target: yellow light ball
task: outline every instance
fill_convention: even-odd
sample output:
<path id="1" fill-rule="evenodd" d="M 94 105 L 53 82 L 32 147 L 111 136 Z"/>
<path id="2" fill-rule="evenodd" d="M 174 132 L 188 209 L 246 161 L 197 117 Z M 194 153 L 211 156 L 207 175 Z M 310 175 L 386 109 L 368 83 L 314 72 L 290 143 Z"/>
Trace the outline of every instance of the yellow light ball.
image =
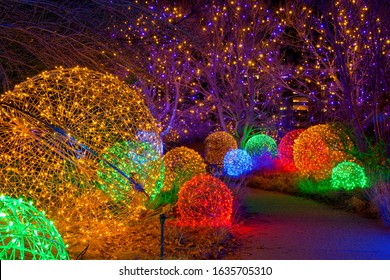
<path id="1" fill-rule="evenodd" d="M 233 149 L 237 149 L 237 143 L 233 136 L 228 133 L 223 131 L 218 131 L 220 132 L 215 132 L 207 136 L 205 140 L 205 161 L 207 164 L 218 165 L 223 165 L 226 153 Z"/>
<path id="2" fill-rule="evenodd" d="M 165 178 L 163 190 L 167 191 L 171 190 L 175 186 L 179 188 L 186 182 L 192 178 L 193 176 L 206 173 L 206 166 L 202 157 L 195 150 L 185 147 L 178 147 L 171 150 L 166 153 L 163 159 L 165 168 Z"/>
<path id="3" fill-rule="evenodd" d="M 77 67 L 69 69 L 58 68 L 52 71 L 44 72 L 16 86 L 13 91 L 5 93 L 0 100 L 0 182 L 1 180 L 0 193 L 14 197 L 26 197 L 34 200 L 38 209 L 45 210 L 49 218 L 55 220 L 59 230 L 64 237 L 73 236 L 85 238 L 86 232 L 94 228 L 94 232 L 105 229 L 98 225 L 104 219 L 110 220 L 120 215 L 129 219 L 136 218 L 131 215 L 146 199 L 142 192 L 134 192 L 130 203 L 121 208 L 113 207 L 113 200 L 95 185 L 99 179 L 97 170 L 107 148 L 124 141 L 137 141 L 136 132 L 142 130 L 158 135 L 157 125 L 141 96 L 113 75 L 101 73 L 84 68 Z M 111 172 L 119 172 L 114 165 L 108 168 Z"/>

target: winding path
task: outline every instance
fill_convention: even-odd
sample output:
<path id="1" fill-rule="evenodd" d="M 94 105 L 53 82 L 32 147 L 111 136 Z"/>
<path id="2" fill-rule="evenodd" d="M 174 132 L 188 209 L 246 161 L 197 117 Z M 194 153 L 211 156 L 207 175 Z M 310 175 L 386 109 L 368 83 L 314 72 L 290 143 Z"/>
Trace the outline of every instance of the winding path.
<path id="1" fill-rule="evenodd" d="M 242 225 L 237 227 L 236 238 L 240 244 L 233 254 L 226 255 L 225 259 L 284 260 L 344 260 L 372 259 L 381 260 L 386 259 L 390 260 L 390 229 L 383 226 L 379 221 L 362 217 L 352 213 L 334 209 L 329 206 L 307 199 L 273 192 L 247 188 L 245 191 L 244 204 L 247 208 L 250 216 Z"/>

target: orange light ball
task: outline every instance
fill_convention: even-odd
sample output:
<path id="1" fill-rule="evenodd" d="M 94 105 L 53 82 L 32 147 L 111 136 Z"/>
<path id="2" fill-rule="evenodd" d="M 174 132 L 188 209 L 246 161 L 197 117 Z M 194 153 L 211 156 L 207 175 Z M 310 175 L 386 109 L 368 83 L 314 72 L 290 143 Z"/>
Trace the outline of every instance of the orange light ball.
<path id="1" fill-rule="evenodd" d="M 351 158 L 346 151 L 353 145 L 350 139 L 344 135 L 342 131 L 330 126 L 330 125 L 325 124 L 313 126 L 301 133 L 295 141 L 293 148 L 294 161 L 297 168 L 303 175 L 312 177 L 316 179 L 322 179 L 329 178 L 334 167 L 338 163 Z"/>

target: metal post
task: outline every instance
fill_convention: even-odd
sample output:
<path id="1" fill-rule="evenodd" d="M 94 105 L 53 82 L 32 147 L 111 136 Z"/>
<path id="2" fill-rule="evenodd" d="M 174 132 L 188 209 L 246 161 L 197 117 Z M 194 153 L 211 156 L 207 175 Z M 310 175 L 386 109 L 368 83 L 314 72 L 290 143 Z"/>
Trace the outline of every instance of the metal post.
<path id="1" fill-rule="evenodd" d="M 161 245 L 160 250 L 160 255 L 161 261 L 164 257 L 164 224 L 166 219 L 166 215 L 165 214 L 161 214 L 160 216 L 161 230 L 161 240 L 160 247 Z"/>

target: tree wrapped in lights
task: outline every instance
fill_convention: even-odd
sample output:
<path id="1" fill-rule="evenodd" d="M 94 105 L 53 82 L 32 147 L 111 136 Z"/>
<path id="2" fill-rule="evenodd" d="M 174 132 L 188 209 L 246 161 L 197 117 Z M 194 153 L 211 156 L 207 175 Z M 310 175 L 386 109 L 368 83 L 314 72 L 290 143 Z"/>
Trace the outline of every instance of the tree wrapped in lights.
<path id="1" fill-rule="evenodd" d="M 357 188 L 364 188 L 368 187 L 368 180 L 363 168 L 359 165 L 353 162 L 343 161 L 335 166 L 332 171 L 331 184 L 332 188 L 337 189 L 343 189 L 348 191 Z"/>
<path id="2" fill-rule="evenodd" d="M 193 16 L 197 13 L 192 13 L 191 6 L 202 6 L 198 3 L 193 3 L 189 5 L 173 3 L 169 1 L 152 1 L 143 3 L 129 4 L 129 17 L 124 18 L 122 22 L 116 22 L 112 27 L 112 33 L 129 44 L 122 49 L 124 57 L 130 52 L 138 58 L 129 60 L 129 69 L 134 69 L 134 63 L 137 70 L 134 74 L 134 86 L 142 91 L 146 103 L 162 130 L 161 135 L 165 142 L 176 142 L 196 136 L 207 135 L 211 129 L 211 124 L 208 120 L 208 106 L 204 106 L 203 97 L 193 88 L 195 83 L 194 79 L 195 69 L 191 55 L 193 51 L 192 36 L 187 31 L 193 29 L 195 22 Z"/>
<path id="3" fill-rule="evenodd" d="M 232 177 L 239 177 L 248 173 L 252 170 L 253 167 L 252 160 L 251 156 L 247 153 L 247 151 L 240 149 L 234 149 L 227 152 L 224 158 L 224 169 L 225 173 Z"/>
<path id="4" fill-rule="evenodd" d="M 206 166 L 203 159 L 200 154 L 190 148 L 184 147 L 178 147 L 171 150 L 166 153 L 163 158 L 165 169 L 165 178 L 163 191 L 168 191 L 175 187 L 181 188 L 183 184 L 192 178 L 193 176 L 206 173 Z"/>
<path id="5" fill-rule="evenodd" d="M 140 203 L 148 200 L 146 191 L 140 183 L 132 179 L 126 170 L 122 170 L 103 156 L 108 148 L 125 141 L 137 142 L 136 134 L 140 129 L 158 134 L 156 123 L 138 93 L 114 76 L 77 67 L 69 69 L 58 69 L 43 73 L 16 86 L 14 90 L 3 95 L 0 102 L 0 180 L 4 184 L 0 188 L 2 193 L 17 197 L 24 196 L 35 200 L 37 209 L 45 209 L 50 218 L 56 220 L 58 228 L 64 237 L 82 237 L 87 242 L 88 236 L 85 231 L 93 233 L 109 236 L 111 229 L 101 224 L 103 220 L 111 221 L 120 213 L 130 220 L 135 209 L 141 207 Z M 108 167 L 105 171 L 116 172 L 125 179 L 134 192 L 128 194 L 128 202 L 119 209 L 115 202 L 94 184 L 100 180 L 98 172 L 102 160 Z M 112 223 L 112 231 L 116 229 Z"/>
<path id="6" fill-rule="evenodd" d="M 278 157 L 282 166 L 284 170 L 289 171 L 296 171 L 297 169 L 294 162 L 294 155 L 293 153 L 294 149 L 293 149 L 295 141 L 304 130 L 305 129 L 298 129 L 290 131 L 281 139 L 281 140 L 278 146 Z"/>
<path id="7" fill-rule="evenodd" d="M 345 136 L 343 132 L 329 125 L 326 124 L 322 125 L 315 125 L 302 132 L 295 141 L 293 148 L 294 161 L 297 168 L 304 176 L 312 176 L 316 179 L 324 179 L 330 177 L 332 170 L 337 163 L 351 158 L 348 152 L 352 147 L 352 143 L 349 138 Z"/>
<path id="8" fill-rule="evenodd" d="M 204 140 L 205 146 L 205 161 L 207 164 L 218 165 L 224 165 L 224 158 L 227 152 L 234 149 L 237 149 L 237 143 L 235 139 L 228 133 L 223 131 L 218 131 L 220 132 L 215 132 L 206 137 L 205 142 Z"/>
<path id="9" fill-rule="evenodd" d="M 136 85 L 141 86 L 146 94 L 147 103 L 158 121 L 163 124 L 164 132 L 173 127 L 178 132 L 175 136 L 183 138 L 189 135 L 207 135 L 214 128 L 229 132 L 245 142 L 247 137 L 257 127 L 275 127 L 278 117 L 279 108 L 280 88 L 272 82 L 271 69 L 276 64 L 280 63 L 279 46 L 276 42 L 283 29 L 272 13 L 265 1 L 246 1 L 212 1 L 174 4 L 164 1 L 149 1 L 143 6 L 144 12 L 134 22 L 124 21 L 124 24 L 117 24 L 112 28 L 122 35 L 124 39 L 130 42 L 130 46 L 143 42 L 141 52 L 151 54 L 146 58 L 142 53 L 137 57 L 144 57 L 143 63 L 146 74 L 138 79 Z"/>
<path id="10" fill-rule="evenodd" d="M 287 26 L 285 40 L 281 43 L 295 55 L 290 64 L 289 70 L 283 73 L 286 79 L 280 79 L 284 86 L 301 95 L 307 96 L 311 103 L 310 107 L 312 118 L 315 122 L 338 121 L 350 123 L 356 133 L 360 150 L 367 148 L 364 141 L 374 134 L 377 141 L 390 142 L 389 129 L 389 82 L 390 34 L 390 26 L 387 2 L 383 1 L 346 0 L 333 1 L 319 5 L 314 1 L 310 2 L 298 0 L 288 2 L 285 8 L 281 8 L 279 12 Z"/>
<path id="11" fill-rule="evenodd" d="M 59 65 L 66 67 L 73 67 L 77 65 L 82 65 L 96 70 L 105 69 L 111 72 L 123 73 L 127 67 L 124 62 L 128 63 L 127 57 L 117 55 L 119 47 L 117 42 L 113 42 L 113 38 L 106 28 L 112 23 L 113 19 L 123 15 L 124 1 L 120 0 L 110 3 L 103 1 L 86 0 L 77 2 L 65 0 L 60 2 L 51 0 L 45 1 L 38 0 L 36 1 L 0 1 L 0 9 L 2 13 L 2 24 L 0 24 L 0 49 L 3 54 L 0 58 L 0 92 L 4 92 L 27 78 L 38 74 L 46 69 L 51 69 Z"/>
<path id="12" fill-rule="evenodd" d="M 199 175 L 194 177 L 183 186 L 179 193 L 178 206 L 180 217 L 180 223 L 184 226 L 202 226 L 211 227 L 230 226 L 232 222 L 232 213 L 233 195 L 229 189 L 221 180 L 210 175 Z"/>
<path id="13" fill-rule="evenodd" d="M 264 127 L 274 127 L 278 118 L 280 93 L 280 89 L 273 81 L 271 69 L 280 64 L 279 45 L 275 44 L 283 30 L 280 24 L 265 1 L 212 1 L 203 6 L 205 10 L 201 15 L 199 29 L 197 33 L 200 39 L 195 53 L 202 58 L 194 61 L 197 75 L 196 89 L 205 96 L 207 101 L 212 104 L 211 111 L 217 120 L 222 130 L 227 131 L 233 134 L 245 144 L 248 136 L 257 128 Z"/>
<path id="14" fill-rule="evenodd" d="M 16 199 L 2 195 L 0 197 L 0 260 L 65 260 L 69 259 L 63 239 L 55 227 L 52 221 L 47 220 L 44 213 L 39 211 L 33 206 L 31 201 L 27 202 L 22 199 Z"/>

